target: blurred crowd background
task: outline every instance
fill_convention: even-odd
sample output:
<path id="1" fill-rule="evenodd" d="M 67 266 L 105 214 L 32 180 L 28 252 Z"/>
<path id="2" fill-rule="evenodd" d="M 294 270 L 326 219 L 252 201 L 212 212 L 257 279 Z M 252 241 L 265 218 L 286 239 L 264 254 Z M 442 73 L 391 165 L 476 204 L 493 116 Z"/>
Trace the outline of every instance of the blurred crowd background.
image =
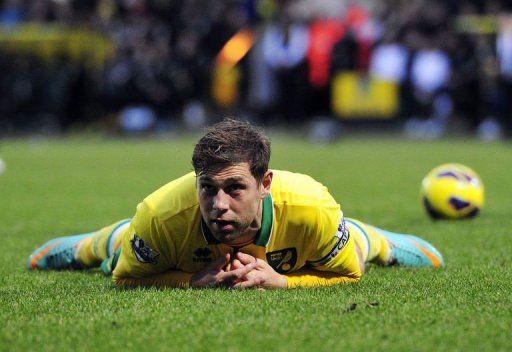
<path id="1" fill-rule="evenodd" d="M 480 139 L 493 140 L 510 136 L 512 128 L 512 14 L 512 1 L 455 0 L 160 0 L 2 0 L 0 9 L 0 136 L 44 131 L 55 133 L 92 127 L 128 133 L 171 130 L 183 127 L 193 130 L 226 115 L 240 116 L 263 123 L 298 126 L 314 122 L 329 137 L 340 123 L 353 124 L 375 122 L 377 126 L 395 126 L 412 138 L 435 139 L 450 133 L 476 134 Z"/>

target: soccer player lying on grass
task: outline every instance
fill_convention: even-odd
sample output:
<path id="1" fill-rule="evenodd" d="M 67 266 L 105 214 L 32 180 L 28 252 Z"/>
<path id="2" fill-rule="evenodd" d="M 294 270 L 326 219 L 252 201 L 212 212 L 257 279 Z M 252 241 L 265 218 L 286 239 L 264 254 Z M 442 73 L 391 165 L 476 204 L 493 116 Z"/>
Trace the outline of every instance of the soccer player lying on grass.
<path id="1" fill-rule="evenodd" d="M 319 286 L 358 281 L 365 271 L 365 263 L 372 262 L 384 265 L 397 265 L 413 267 L 439 267 L 444 264 L 441 254 L 429 243 L 415 236 L 396 234 L 344 217 L 339 205 L 324 186 L 310 177 L 302 174 L 268 169 L 270 154 L 270 142 L 262 132 L 248 123 L 227 119 L 211 127 L 195 146 L 192 161 L 195 171 L 173 181 L 154 192 L 140 203 L 133 218 L 121 221 L 95 232 L 85 234 L 58 238 L 48 242 L 31 254 L 26 264 L 29 269 L 53 270 L 91 268 L 100 266 L 105 274 L 112 274 L 114 282 L 121 286 L 155 286 L 200 288 L 219 286 L 234 288 L 288 288 L 302 286 Z"/>

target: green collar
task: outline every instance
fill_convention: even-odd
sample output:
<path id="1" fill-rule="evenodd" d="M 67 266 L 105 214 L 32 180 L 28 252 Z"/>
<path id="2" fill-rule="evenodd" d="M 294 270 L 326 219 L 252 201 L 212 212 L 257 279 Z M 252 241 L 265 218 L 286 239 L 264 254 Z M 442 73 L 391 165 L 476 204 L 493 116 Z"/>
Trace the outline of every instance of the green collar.
<path id="1" fill-rule="evenodd" d="M 270 194 L 263 199 L 262 212 L 262 223 L 261 227 L 258 231 L 254 240 L 253 244 L 260 246 L 266 246 L 270 238 L 273 226 L 273 200 Z M 220 244 L 221 242 L 216 239 L 211 232 L 207 225 L 201 217 L 201 230 L 205 239 L 208 244 Z"/>

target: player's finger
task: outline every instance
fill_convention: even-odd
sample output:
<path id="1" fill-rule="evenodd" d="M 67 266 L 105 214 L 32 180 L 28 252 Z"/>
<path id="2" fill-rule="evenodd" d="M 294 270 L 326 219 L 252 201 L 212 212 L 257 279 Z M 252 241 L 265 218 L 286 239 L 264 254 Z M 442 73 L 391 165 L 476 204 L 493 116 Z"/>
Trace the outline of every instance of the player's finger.
<path id="1" fill-rule="evenodd" d="M 211 267 L 216 269 L 218 271 L 222 270 L 230 260 L 230 255 L 231 254 L 227 253 L 225 255 L 219 258 L 211 263 Z"/>
<path id="2" fill-rule="evenodd" d="M 243 267 L 226 273 L 226 279 L 234 280 L 235 279 L 240 279 L 246 276 L 250 271 L 254 269 L 255 263 L 250 263 L 250 264 L 243 266 Z"/>
<path id="3" fill-rule="evenodd" d="M 258 286 L 261 282 L 262 281 L 257 278 L 253 279 L 252 279 L 244 281 L 237 283 L 233 286 L 233 288 L 238 289 L 245 289 L 258 287 Z"/>
<path id="4" fill-rule="evenodd" d="M 237 259 L 234 259 L 232 263 L 231 269 L 234 270 L 239 269 L 245 266 Z"/>
<path id="5" fill-rule="evenodd" d="M 239 282 L 232 286 L 233 289 L 247 289 L 255 287 L 255 284 L 254 280 L 246 280 L 248 281 L 243 281 Z"/>
<path id="6" fill-rule="evenodd" d="M 258 258 L 256 258 L 255 267 L 258 267 L 262 268 L 266 266 L 269 266 L 267 262 L 262 259 Z"/>
<path id="7" fill-rule="evenodd" d="M 246 253 L 240 252 L 238 252 L 236 256 L 236 257 L 241 263 L 245 265 L 256 262 L 256 258 Z"/>

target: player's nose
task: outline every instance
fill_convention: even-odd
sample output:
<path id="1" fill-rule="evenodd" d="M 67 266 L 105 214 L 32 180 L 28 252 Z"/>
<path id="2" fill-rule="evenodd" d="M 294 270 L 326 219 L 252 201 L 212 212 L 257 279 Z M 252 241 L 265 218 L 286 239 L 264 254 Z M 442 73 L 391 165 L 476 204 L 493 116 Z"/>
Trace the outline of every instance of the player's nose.
<path id="1" fill-rule="evenodd" d="M 229 202 L 228 195 L 221 190 L 217 193 L 217 194 L 213 199 L 213 210 L 220 211 L 226 211 L 229 207 Z"/>

